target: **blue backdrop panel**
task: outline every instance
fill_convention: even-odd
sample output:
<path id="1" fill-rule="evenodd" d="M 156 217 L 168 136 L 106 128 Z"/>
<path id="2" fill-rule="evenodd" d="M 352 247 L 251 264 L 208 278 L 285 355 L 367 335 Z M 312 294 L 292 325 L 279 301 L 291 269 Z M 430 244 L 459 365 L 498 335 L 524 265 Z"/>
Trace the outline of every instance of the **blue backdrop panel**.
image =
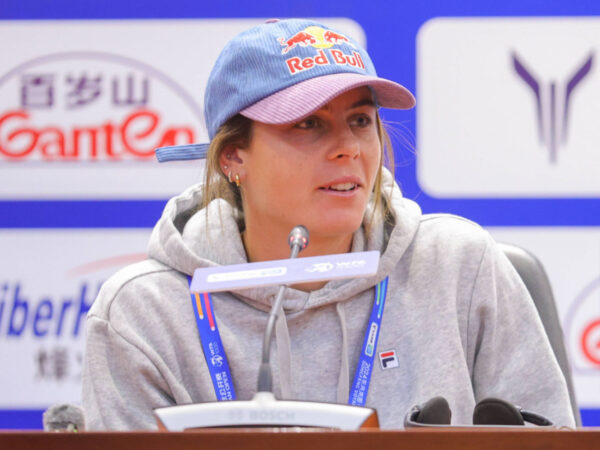
<path id="1" fill-rule="evenodd" d="M 30 0 L 3 0 L 0 9 L 0 20 L 39 19 L 93 19 L 273 17 L 312 16 L 349 17 L 360 23 L 367 35 L 369 51 L 381 76 L 394 78 L 415 92 L 415 45 L 417 32 L 422 24 L 433 17 L 448 16 L 587 16 L 600 14 L 600 3 L 592 1 L 509 1 L 486 4 L 473 0 L 467 1 L 388 2 L 383 0 L 375 0 L 370 3 L 333 1 L 328 2 L 306 1 L 296 5 L 278 2 L 258 1 L 250 3 L 242 2 L 202 2 L 184 1 L 162 2 L 154 0 L 110 3 L 99 8 L 97 2 L 79 2 L 68 0 L 53 1 L 50 7 L 47 3 Z M 421 189 L 416 178 L 415 159 L 405 148 L 399 158 L 404 163 L 397 171 L 397 176 L 407 197 L 417 200 L 425 212 L 449 212 L 468 217 L 484 225 L 600 226 L 600 198 L 492 199 L 440 199 L 429 196 Z M 160 208 L 156 202 L 125 202 L 121 203 L 80 201 L 55 204 L 74 221 L 68 224 L 60 217 L 46 217 L 46 205 L 31 202 L 25 206 L 30 214 L 21 217 L 18 204 L 0 201 L 0 227 L 80 227 L 106 226 L 113 227 L 152 226 Z M 411 134 L 415 134 L 415 110 L 408 112 L 385 111 L 384 118 L 390 121 L 401 121 Z M 147 206 L 151 213 L 140 213 Z M 105 212 L 110 212 L 110 218 L 105 217 Z"/>
<path id="2" fill-rule="evenodd" d="M 257 0 L 252 2 L 232 1 L 199 2 L 194 0 L 103 2 L 72 0 L 56 0 L 52 2 L 41 2 L 37 0 L 0 0 L 0 20 L 111 19 L 208 18 L 249 17 L 349 17 L 358 22 L 366 32 L 369 51 L 381 75 L 398 81 L 415 92 L 416 37 L 420 26 L 430 18 L 444 16 L 579 16 L 600 15 L 600 2 L 579 0 L 542 1 L 524 0 L 509 0 L 485 3 L 478 0 L 392 2 L 387 0 L 355 1 L 327 1 L 306 0 L 300 3 Z M 424 193 L 417 182 L 414 155 L 406 149 L 397 149 L 400 165 L 396 174 L 407 197 L 415 199 L 426 212 L 448 212 L 465 216 L 484 225 L 497 226 L 600 226 L 600 198 L 522 199 L 438 199 Z M 151 227 L 160 215 L 166 199 L 118 201 L 101 199 L 68 201 L 56 199 L 47 201 L 0 200 L 0 228 L 103 228 Z M 41 411 L 36 410 L 0 411 L 0 428 L 41 428 Z M 415 135 L 415 111 L 401 112 L 386 111 L 384 117 L 387 121 L 401 121 L 408 134 Z M 582 409 L 582 418 L 585 425 L 600 425 L 600 409 Z"/>

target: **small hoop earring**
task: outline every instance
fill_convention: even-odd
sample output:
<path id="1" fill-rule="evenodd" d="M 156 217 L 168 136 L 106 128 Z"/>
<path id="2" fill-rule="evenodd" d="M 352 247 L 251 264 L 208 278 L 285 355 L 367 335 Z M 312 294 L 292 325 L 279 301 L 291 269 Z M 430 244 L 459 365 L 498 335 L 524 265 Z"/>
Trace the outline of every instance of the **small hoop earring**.
<path id="1" fill-rule="evenodd" d="M 235 182 L 237 187 L 239 188 L 241 184 L 240 179 L 238 174 L 236 172 L 235 177 Z"/>
<path id="2" fill-rule="evenodd" d="M 229 183 L 232 183 L 233 182 L 231 176 L 231 171 L 229 171 L 227 175 L 227 176 Z"/>

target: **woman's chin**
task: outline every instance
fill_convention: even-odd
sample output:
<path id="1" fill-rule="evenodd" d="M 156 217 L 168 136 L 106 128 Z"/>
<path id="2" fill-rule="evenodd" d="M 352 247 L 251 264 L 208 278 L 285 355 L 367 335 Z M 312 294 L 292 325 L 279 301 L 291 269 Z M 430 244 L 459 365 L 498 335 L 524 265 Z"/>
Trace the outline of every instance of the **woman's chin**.
<path id="1" fill-rule="evenodd" d="M 333 216 L 329 214 L 316 218 L 310 225 L 306 225 L 311 235 L 332 238 L 338 236 L 341 238 L 353 234 L 359 229 L 362 224 L 363 216 L 353 216 L 343 215 Z"/>

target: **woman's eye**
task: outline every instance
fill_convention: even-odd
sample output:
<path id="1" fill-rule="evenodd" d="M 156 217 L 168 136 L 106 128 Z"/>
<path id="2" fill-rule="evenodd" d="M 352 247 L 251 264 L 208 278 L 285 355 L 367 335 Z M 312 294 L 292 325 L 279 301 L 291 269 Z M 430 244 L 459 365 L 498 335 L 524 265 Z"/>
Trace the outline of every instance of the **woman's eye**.
<path id="1" fill-rule="evenodd" d="M 354 117 L 351 122 L 354 126 L 361 127 L 366 127 L 370 125 L 373 122 L 371 118 L 367 115 L 361 115 Z"/>
<path id="2" fill-rule="evenodd" d="M 314 117 L 310 117 L 300 122 L 295 125 L 296 128 L 305 129 L 312 129 L 317 128 L 320 124 L 320 123 L 318 119 Z"/>

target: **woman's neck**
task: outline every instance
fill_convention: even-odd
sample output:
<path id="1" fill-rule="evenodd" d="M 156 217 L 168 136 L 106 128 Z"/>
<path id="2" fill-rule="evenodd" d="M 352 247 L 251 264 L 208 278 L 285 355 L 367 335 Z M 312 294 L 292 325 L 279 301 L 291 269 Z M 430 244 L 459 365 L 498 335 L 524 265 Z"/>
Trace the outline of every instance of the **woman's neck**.
<path id="1" fill-rule="evenodd" d="M 246 230 L 242 233 L 242 237 L 249 263 L 250 262 L 256 262 L 285 259 L 290 257 L 291 250 L 288 244 L 288 236 L 291 229 L 286 231 L 280 230 L 268 229 L 264 227 L 253 227 L 252 224 L 246 224 Z M 304 257 L 317 256 L 350 252 L 353 238 L 352 234 L 341 236 L 333 235 L 323 236 L 316 234 L 310 235 L 309 245 L 300 253 L 298 257 Z M 324 286 L 327 282 L 323 282 L 305 283 L 291 286 L 304 291 L 310 291 L 319 289 Z"/>

